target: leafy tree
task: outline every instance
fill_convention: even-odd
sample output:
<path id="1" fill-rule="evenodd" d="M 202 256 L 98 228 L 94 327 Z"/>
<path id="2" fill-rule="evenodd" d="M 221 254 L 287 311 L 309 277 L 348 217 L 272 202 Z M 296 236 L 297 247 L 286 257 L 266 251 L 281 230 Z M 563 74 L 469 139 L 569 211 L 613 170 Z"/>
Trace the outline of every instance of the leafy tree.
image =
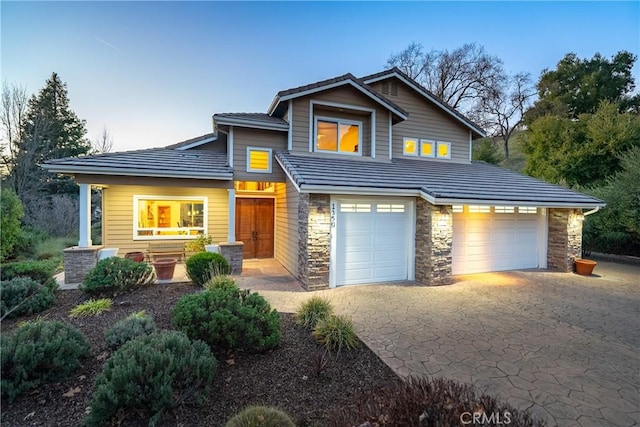
<path id="1" fill-rule="evenodd" d="M 592 194 L 604 200 L 608 205 L 597 213 L 586 217 L 584 227 L 584 247 L 587 251 L 594 250 L 610 253 L 626 253 L 631 255 L 640 256 L 640 146 L 636 146 L 619 156 L 621 171 L 609 178 L 603 186 L 593 189 Z"/>
<path id="2" fill-rule="evenodd" d="M 0 231 L 2 234 L 0 241 L 0 261 L 4 261 L 12 252 L 14 246 L 20 235 L 20 220 L 24 214 L 23 208 L 19 198 L 10 189 L 2 188 L 0 191 L 0 204 L 1 208 L 0 215 Z"/>
<path id="3" fill-rule="evenodd" d="M 489 163 L 497 165 L 504 160 L 504 158 L 495 142 L 490 138 L 483 138 L 473 143 L 473 151 L 472 155 L 474 160 L 480 160 Z"/>
<path id="4" fill-rule="evenodd" d="M 640 116 L 632 113 L 619 113 L 617 105 L 604 101 L 593 114 L 581 114 L 577 120 L 553 115 L 542 116 L 531 124 L 526 134 L 523 149 L 526 155 L 525 173 L 553 182 L 573 186 L 602 185 L 609 176 L 620 170 L 620 160 L 618 155 L 625 152 L 629 149 L 640 145 Z"/>
<path id="5" fill-rule="evenodd" d="M 559 61 L 555 70 L 544 69 L 537 84 L 538 99 L 530 110 L 525 114 L 526 123 L 530 124 L 536 119 L 546 114 L 551 114 L 573 119 L 577 119 L 580 115 L 594 113 L 602 101 L 606 101 L 616 104 L 620 112 L 630 111 L 637 112 L 640 105 L 640 95 L 632 95 L 636 85 L 631 71 L 637 56 L 625 51 L 620 51 L 609 60 L 599 54 L 590 59 L 579 59 L 575 53 L 568 53 L 563 59 Z"/>

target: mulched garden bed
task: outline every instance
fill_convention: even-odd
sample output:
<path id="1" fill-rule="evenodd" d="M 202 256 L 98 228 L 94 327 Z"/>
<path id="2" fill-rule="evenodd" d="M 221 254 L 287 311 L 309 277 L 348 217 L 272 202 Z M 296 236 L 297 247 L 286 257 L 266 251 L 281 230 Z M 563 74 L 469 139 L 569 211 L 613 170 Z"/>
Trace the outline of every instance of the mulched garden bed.
<path id="1" fill-rule="evenodd" d="M 233 415 L 249 404 L 263 404 L 276 406 L 290 414 L 298 426 L 326 426 L 330 412 L 349 405 L 356 396 L 384 387 L 399 378 L 373 352 L 362 344 L 358 349 L 331 356 L 325 371 L 317 375 L 314 361 L 322 349 L 311 336 L 310 332 L 295 325 L 290 314 L 281 314 L 281 340 L 278 348 L 264 354 L 229 354 L 219 359 L 219 366 L 209 401 L 205 405 L 197 407 L 182 407 L 164 416 L 160 426 L 221 426 Z M 14 402 L 2 401 L 1 426 L 76 426 L 81 424 L 93 393 L 93 383 L 110 353 L 104 339 L 104 331 L 119 320 L 134 312 L 144 310 L 153 317 L 159 329 L 172 329 L 171 310 L 181 296 L 199 290 L 191 284 L 165 284 L 137 290 L 114 298 L 112 310 L 99 316 L 84 318 L 68 318 L 69 311 L 76 305 L 89 299 L 82 291 L 59 291 L 54 307 L 37 316 L 52 320 L 63 320 L 80 329 L 92 345 L 91 355 L 67 381 L 43 385 L 17 398 Z M 4 334 L 15 328 L 17 322 L 37 317 L 33 316 L 2 321 L 2 330 Z M 147 425 L 148 420 L 129 418 L 122 425 Z"/>

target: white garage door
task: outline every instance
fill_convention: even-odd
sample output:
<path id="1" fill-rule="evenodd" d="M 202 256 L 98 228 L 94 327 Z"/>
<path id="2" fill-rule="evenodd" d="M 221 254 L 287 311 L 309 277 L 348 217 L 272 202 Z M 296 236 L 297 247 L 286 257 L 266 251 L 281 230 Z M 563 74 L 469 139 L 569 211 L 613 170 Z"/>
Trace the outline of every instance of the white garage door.
<path id="1" fill-rule="evenodd" d="M 453 223 L 452 274 L 463 274 L 531 268 L 538 268 L 539 238 L 537 209 L 529 207 L 516 208 L 512 207 L 465 206 L 462 213 L 462 206 L 454 206 Z"/>
<path id="2" fill-rule="evenodd" d="M 398 201 L 346 200 L 336 200 L 334 206 L 337 213 L 335 227 L 332 228 L 332 242 L 334 246 L 334 285 L 339 286 L 343 285 L 408 280 L 410 257 L 413 252 L 411 235 L 413 228 L 412 202 Z"/>

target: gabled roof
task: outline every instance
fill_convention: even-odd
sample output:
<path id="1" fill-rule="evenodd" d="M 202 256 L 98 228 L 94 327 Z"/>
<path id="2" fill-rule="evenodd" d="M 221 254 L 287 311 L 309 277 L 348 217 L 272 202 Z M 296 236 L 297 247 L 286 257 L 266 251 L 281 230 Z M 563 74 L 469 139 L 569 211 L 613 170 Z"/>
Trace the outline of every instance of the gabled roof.
<path id="1" fill-rule="evenodd" d="M 591 208 L 604 205 L 603 201 L 549 183 L 483 162 L 473 162 L 469 164 L 403 159 L 393 159 L 390 163 L 385 163 L 361 159 L 342 159 L 301 155 L 293 155 L 280 150 L 276 155 L 277 160 L 296 187 L 303 192 L 341 194 L 363 194 L 410 195 L 421 196 L 433 204 L 477 204 L 554 207 Z"/>
<path id="2" fill-rule="evenodd" d="M 267 112 L 271 116 L 278 108 L 282 102 L 340 86 L 349 85 L 363 93 L 363 94 L 389 110 L 401 119 L 404 120 L 408 118 L 408 113 L 390 100 L 372 89 L 350 73 L 341 76 L 290 89 L 280 91 L 274 98 Z"/>
<path id="3" fill-rule="evenodd" d="M 172 149 L 185 150 L 194 148 L 216 140 L 218 136 L 214 133 L 210 133 L 203 135 L 164 147 L 165 148 Z"/>
<path id="4" fill-rule="evenodd" d="M 217 113 L 219 114 L 214 114 L 213 119 L 216 125 L 236 125 L 244 127 L 248 127 L 269 130 L 289 131 L 289 125 L 287 121 L 281 118 L 271 116 L 264 113 Z"/>
<path id="5" fill-rule="evenodd" d="M 122 176 L 134 176 L 222 180 L 233 180 L 233 169 L 227 165 L 227 154 L 204 150 L 191 150 L 185 151 L 178 148 L 153 148 L 140 150 L 56 159 L 45 162 L 42 166 L 45 170 L 56 173 Z"/>
<path id="6" fill-rule="evenodd" d="M 472 121 L 464 115 L 449 105 L 443 100 L 415 81 L 396 67 L 377 73 L 360 78 L 365 84 L 370 84 L 375 82 L 393 77 L 397 78 L 406 84 L 420 94 L 435 104 L 447 113 L 463 124 L 481 137 L 486 137 L 486 133 L 482 128 L 482 127 Z"/>

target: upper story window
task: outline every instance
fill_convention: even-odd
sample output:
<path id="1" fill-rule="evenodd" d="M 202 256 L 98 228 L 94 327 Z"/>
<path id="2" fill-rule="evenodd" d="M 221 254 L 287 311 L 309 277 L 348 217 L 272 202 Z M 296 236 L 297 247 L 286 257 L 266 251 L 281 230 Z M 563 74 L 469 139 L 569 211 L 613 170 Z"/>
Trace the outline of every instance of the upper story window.
<path id="1" fill-rule="evenodd" d="M 450 142 L 446 142 L 438 141 L 437 144 L 437 158 L 446 159 L 450 159 L 451 157 L 451 144 Z"/>
<path id="2" fill-rule="evenodd" d="M 330 152 L 355 155 L 361 155 L 362 122 L 322 117 L 315 117 L 315 129 L 316 141 L 315 150 L 319 152 Z"/>
<path id="3" fill-rule="evenodd" d="M 134 209 L 133 214 L 133 240 L 178 239 L 193 239 L 200 235 L 207 233 L 207 197 L 157 196 L 141 196 L 135 195 L 133 202 Z"/>
<path id="4" fill-rule="evenodd" d="M 431 158 L 435 157 L 435 146 L 436 144 L 434 140 L 422 139 L 420 141 L 420 156 L 423 157 Z"/>
<path id="5" fill-rule="evenodd" d="M 403 139 L 403 154 L 407 156 L 417 156 L 418 154 L 418 140 L 415 138 L 410 138 L 406 137 L 404 138 Z"/>
<path id="6" fill-rule="evenodd" d="M 247 163 L 246 172 L 271 173 L 272 169 L 272 153 L 271 149 L 251 147 L 247 147 Z"/>

